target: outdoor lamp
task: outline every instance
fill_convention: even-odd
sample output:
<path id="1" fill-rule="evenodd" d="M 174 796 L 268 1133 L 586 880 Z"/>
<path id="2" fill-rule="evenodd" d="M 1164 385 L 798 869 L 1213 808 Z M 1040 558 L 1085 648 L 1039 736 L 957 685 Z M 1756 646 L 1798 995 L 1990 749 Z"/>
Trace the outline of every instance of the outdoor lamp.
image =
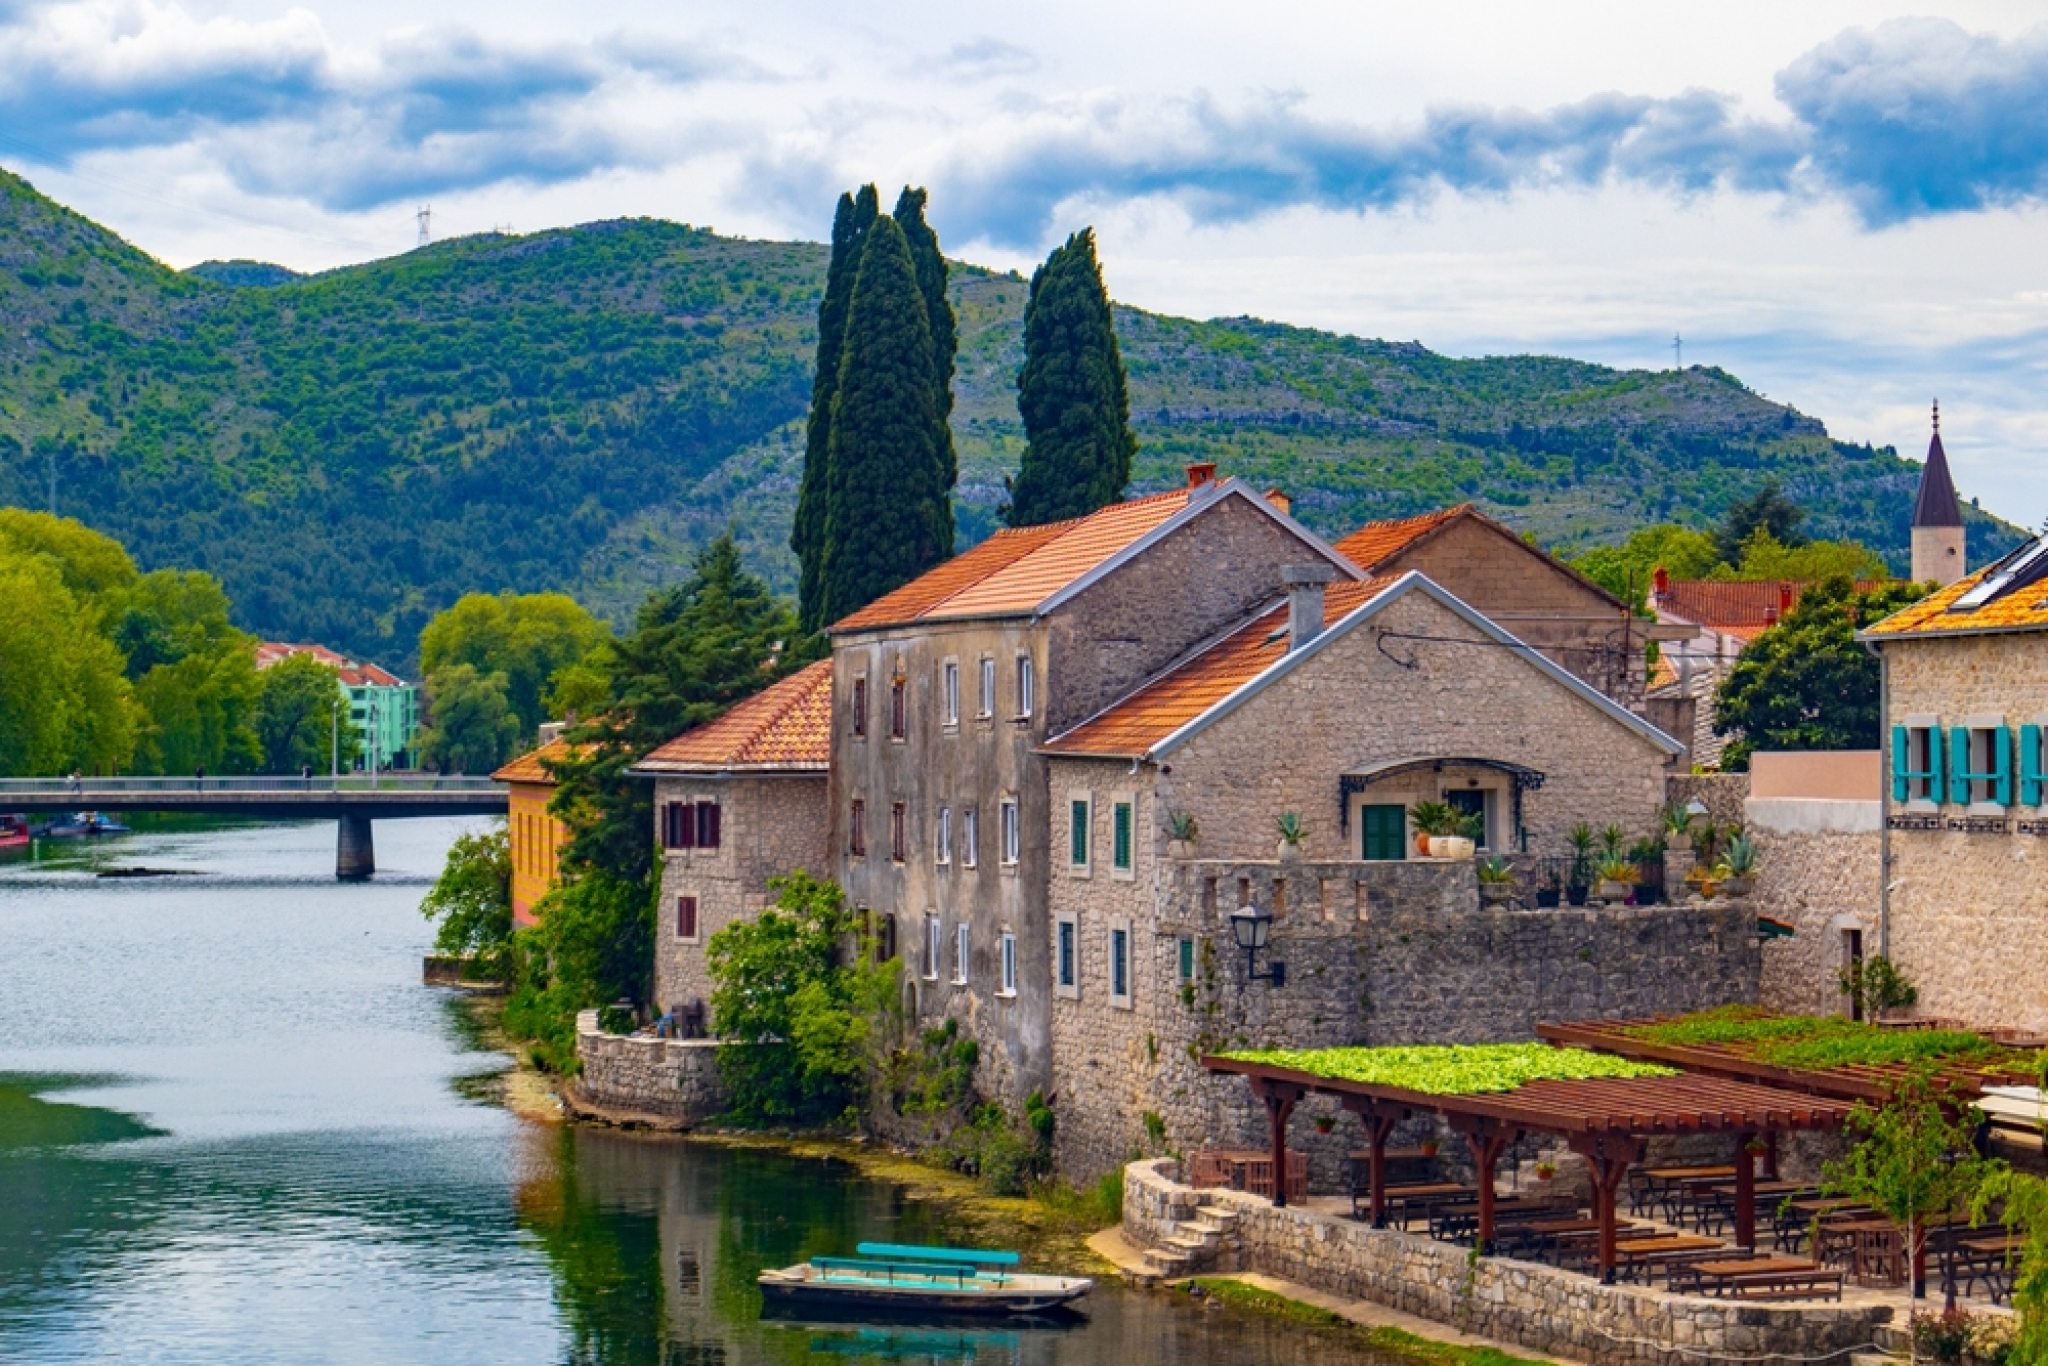
<path id="1" fill-rule="evenodd" d="M 1689 820 L 1695 820 L 1709 814 L 1709 809 L 1699 798 L 1695 797 L 1687 803 L 1684 809 Z"/>
<path id="2" fill-rule="evenodd" d="M 1271 914 L 1248 901 L 1229 916 L 1236 944 L 1247 953 L 1247 974 L 1250 981 L 1269 981 L 1276 989 L 1285 985 L 1285 964 L 1277 961 L 1270 962 L 1268 972 L 1261 974 L 1256 969 L 1256 955 L 1267 947 L 1273 919 Z"/>

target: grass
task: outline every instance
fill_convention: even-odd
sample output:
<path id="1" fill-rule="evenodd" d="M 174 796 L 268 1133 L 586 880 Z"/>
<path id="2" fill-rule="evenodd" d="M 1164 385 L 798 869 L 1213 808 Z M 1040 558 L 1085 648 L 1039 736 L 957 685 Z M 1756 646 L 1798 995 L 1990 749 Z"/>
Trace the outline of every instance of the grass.
<path id="1" fill-rule="evenodd" d="M 1329 1078 L 1393 1087 L 1434 1095 L 1470 1095 L 1508 1092 L 1531 1081 L 1674 1076 L 1675 1069 L 1578 1049 L 1558 1048 L 1543 1044 L 1491 1044 L 1297 1050 L 1252 1050 L 1224 1054 L 1231 1059 L 1294 1069 Z"/>
<path id="2" fill-rule="evenodd" d="M 1269 1315 L 1304 1327 L 1340 1332 L 1372 1350 L 1431 1366 L 1540 1366 L 1533 1359 L 1517 1357 L 1491 1347 L 1476 1347 L 1435 1341 L 1392 1326 L 1362 1327 L 1332 1312 L 1233 1279 L 1221 1278 L 1198 1278 L 1192 1283 L 1201 1286 L 1206 1294 L 1229 1307 Z"/>
<path id="3" fill-rule="evenodd" d="M 1746 1006 L 1725 1006 L 1650 1025 L 1630 1026 L 1625 1032 L 1647 1042 L 1671 1046 L 1728 1045 L 1760 1061 L 1775 1065 L 1816 1070 L 1848 1066 L 1876 1066 L 1923 1061 L 1943 1061 L 1988 1069 L 2025 1065 L 2008 1050 L 1973 1032 L 1941 1030 L 1892 1030 L 1834 1016 L 1770 1015 Z"/>

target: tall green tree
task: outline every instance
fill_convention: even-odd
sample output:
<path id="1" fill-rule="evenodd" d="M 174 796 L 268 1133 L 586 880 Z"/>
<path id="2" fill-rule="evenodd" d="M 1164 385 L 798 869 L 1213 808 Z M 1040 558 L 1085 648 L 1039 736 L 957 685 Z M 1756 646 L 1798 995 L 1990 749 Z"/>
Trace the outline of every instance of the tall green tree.
<path id="1" fill-rule="evenodd" d="M 826 287 L 819 306 L 814 383 L 806 430 L 805 457 L 790 541 L 800 565 L 799 598 L 802 629 L 813 633 L 828 625 L 822 581 L 826 512 L 829 495 L 830 438 L 834 396 L 838 385 L 845 332 L 854 283 L 869 232 L 879 214 L 877 189 L 871 184 L 841 196 L 835 212 Z"/>
<path id="2" fill-rule="evenodd" d="M 39 777 L 72 771 L 109 772 L 129 762 L 140 718 L 118 649 L 96 630 L 100 613 L 92 598 L 69 588 L 63 566 L 50 554 L 17 552 L 0 539 L 0 774 Z"/>
<path id="3" fill-rule="evenodd" d="M 820 594 L 827 623 L 857 610 L 947 558 L 951 514 L 949 490 L 945 488 L 930 364 L 932 354 L 928 311 L 904 234 L 892 219 L 878 218 L 868 234 L 852 296 L 833 410 Z"/>
<path id="4" fill-rule="evenodd" d="M 1759 529 L 1781 546 L 1796 547 L 1805 544 L 1806 538 L 1797 529 L 1807 516 L 1804 509 L 1784 495 L 1782 481 L 1772 476 L 1753 495 L 1730 504 L 1714 536 L 1719 559 L 1732 566 L 1742 563 L 1745 545 Z"/>
<path id="5" fill-rule="evenodd" d="M 547 717 L 549 696 L 559 677 L 578 668 L 611 638 L 608 629 L 575 600 L 562 593 L 467 595 L 432 619 L 420 635 L 421 672 L 429 677 L 456 665 L 469 665 L 481 676 L 504 675 L 507 701 L 520 736 L 532 736 Z"/>
<path id="6" fill-rule="evenodd" d="M 936 443 L 940 452 L 939 485 L 949 500 L 958 478 L 958 464 L 950 424 L 954 401 L 952 386 L 957 350 L 957 322 L 947 293 L 949 269 L 936 234 L 924 217 L 928 192 L 905 186 L 891 216 L 904 233 L 919 286 L 925 300 L 931 343 L 931 369 Z M 933 528 L 944 559 L 953 554 L 953 518 L 949 501 L 935 510 L 943 515 L 941 524 Z"/>
<path id="7" fill-rule="evenodd" d="M 490 773 L 513 756 L 522 729 L 508 699 L 510 687 L 503 672 L 482 673 L 469 663 L 450 664 L 428 675 L 426 689 L 430 722 L 417 741 L 425 764 L 447 771 L 472 774 Z"/>
<path id="8" fill-rule="evenodd" d="M 144 715 L 132 766 L 143 773 L 251 773 L 263 766 L 263 749 L 254 724 L 262 685 L 254 663 L 255 638 L 233 627 L 229 599 L 216 578 L 199 571 L 157 570 L 108 594 L 107 629 L 126 657 L 127 672 Z"/>
<path id="9" fill-rule="evenodd" d="M 1130 427 L 1127 385 L 1091 228 L 1074 234 L 1033 273 L 1025 316 L 1025 358 L 1018 382 L 1018 403 L 1028 443 L 1004 516 L 1010 526 L 1038 525 L 1086 514 L 1123 498 L 1137 444 Z"/>
<path id="10" fill-rule="evenodd" d="M 501 966 L 512 935 L 511 880 L 512 872 L 508 828 L 500 821 L 486 831 L 461 834 L 452 845 L 443 870 L 420 906 L 424 917 L 436 924 L 435 947 L 437 953 L 456 956 L 475 955 L 493 970 Z"/>
<path id="11" fill-rule="evenodd" d="M 1747 770 L 1750 754 L 1758 749 L 1789 750 L 1879 749 L 1879 664 L 1855 639 L 1856 631 L 1918 600 L 1922 594 L 1911 584 L 1887 584 L 1859 593 L 1846 576 L 1835 576 L 1806 588 L 1789 614 L 1746 646 L 1716 697 L 1713 726 L 1716 734 L 1734 737 L 1723 752 L 1723 766 L 1733 771 Z"/>
<path id="12" fill-rule="evenodd" d="M 335 669 L 308 655 L 293 653 L 260 671 L 261 686 L 254 725 L 261 744 L 265 772 L 293 775 L 308 767 L 316 773 L 329 772 L 336 762 L 346 771 L 360 750 L 360 740 Z"/>

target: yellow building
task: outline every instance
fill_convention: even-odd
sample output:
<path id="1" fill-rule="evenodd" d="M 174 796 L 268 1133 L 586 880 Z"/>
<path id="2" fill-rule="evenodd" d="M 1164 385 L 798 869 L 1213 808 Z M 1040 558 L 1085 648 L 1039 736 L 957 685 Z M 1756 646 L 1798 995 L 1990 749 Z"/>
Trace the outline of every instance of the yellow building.
<path id="1" fill-rule="evenodd" d="M 532 908 L 556 882 L 560 852 L 570 836 L 566 826 L 547 810 L 557 784 L 542 762 L 567 756 L 568 745 L 558 737 L 496 771 L 491 777 L 509 787 L 508 828 L 512 870 L 511 897 L 515 928 L 535 924 Z"/>

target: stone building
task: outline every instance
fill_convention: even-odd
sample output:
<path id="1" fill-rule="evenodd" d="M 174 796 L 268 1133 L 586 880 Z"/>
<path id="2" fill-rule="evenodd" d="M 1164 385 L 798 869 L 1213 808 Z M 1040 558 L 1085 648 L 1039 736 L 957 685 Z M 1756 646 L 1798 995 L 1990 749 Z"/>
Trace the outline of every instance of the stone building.
<path id="1" fill-rule="evenodd" d="M 526 927 L 535 923 L 533 907 L 556 882 L 561 851 L 568 839 L 568 829 L 548 808 L 556 789 L 556 781 L 546 763 L 568 756 L 568 745 L 557 736 L 492 773 L 491 778 L 508 786 L 507 834 L 512 873 L 510 893 L 514 927 Z"/>
<path id="2" fill-rule="evenodd" d="M 1045 745 L 1053 809 L 1050 935 L 1038 945 L 1050 967 L 1062 1169 L 1084 1179 L 1149 1144 L 1178 1148 L 1256 1137 L 1242 1084 L 1210 1078 L 1195 1062 L 1202 1052 L 1235 1044 L 1290 1046 L 1525 1039 L 1544 1015 L 1643 1013 L 1754 999 L 1758 966 L 1753 916 L 1720 908 L 1602 909 L 1539 913 L 1482 910 L 1471 863 L 1417 860 L 1407 809 L 1420 799 L 1450 800 L 1483 816 L 1486 847 L 1508 853 L 1559 849 L 1577 821 L 1642 831 L 1662 800 L 1669 763 L 1684 747 L 1418 573 L 1330 585 L 1297 571 L 1289 596 Z M 1228 919 L 1247 904 L 1273 915 L 1271 956 L 1286 960 L 1285 986 L 1252 980 Z M 1279 849 L 1278 818 L 1291 811 L 1308 830 L 1300 855 Z M 1192 819 L 1196 846 L 1169 850 L 1174 831 Z"/>
<path id="3" fill-rule="evenodd" d="M 1878 946 L 1920 989 L 1920 1012 L 1983 1025 L 2048 1030 L 2048 839 L 2048 768 L 2042 742 L 2048 709 L 2048 535 L 1864 631 L 1860 637 L 1881 655 L 1884 700 L 1883 875 L 1880 886 Z"/>
<path id="4" fill-rule="evenodd" d="M 1116 504 L 1074 521 L 1003 531 L 833 626 L 830 794 L 831 866 L 852 905 L 878 918 L 906 964 L 905 997 L 914 1019 L 957 1016 L 981 1045 L 981 1089 L 1013 1106 L 1033 1089 L 1051 1089 L 1047 894 L 1052 817 L 1042 742 L 1104 708 L 1196 646 L 1271 601 L 1285 566 L 1314 562 L 1332 579 L 1357 577 L 1351 564 L 1240 480 L 1216 480 L 1213 465 L 1197 465 L 1186 488 Z"/>
<path id="5" fill-rule="evenodd" d="M 660 898 L 655 933 L 655 1003 L 698 1030 L 707 1022 L 710 986 L 704 955 L 709 938 L 736 918 L 756 914 L 773 900 L 769 880 L 800 870 L 828 876 L 827 805 L 832 664 L 821 660 L 650 752 L 628 773 L 653 780 L 656 839 L 662 862 Z"/>

